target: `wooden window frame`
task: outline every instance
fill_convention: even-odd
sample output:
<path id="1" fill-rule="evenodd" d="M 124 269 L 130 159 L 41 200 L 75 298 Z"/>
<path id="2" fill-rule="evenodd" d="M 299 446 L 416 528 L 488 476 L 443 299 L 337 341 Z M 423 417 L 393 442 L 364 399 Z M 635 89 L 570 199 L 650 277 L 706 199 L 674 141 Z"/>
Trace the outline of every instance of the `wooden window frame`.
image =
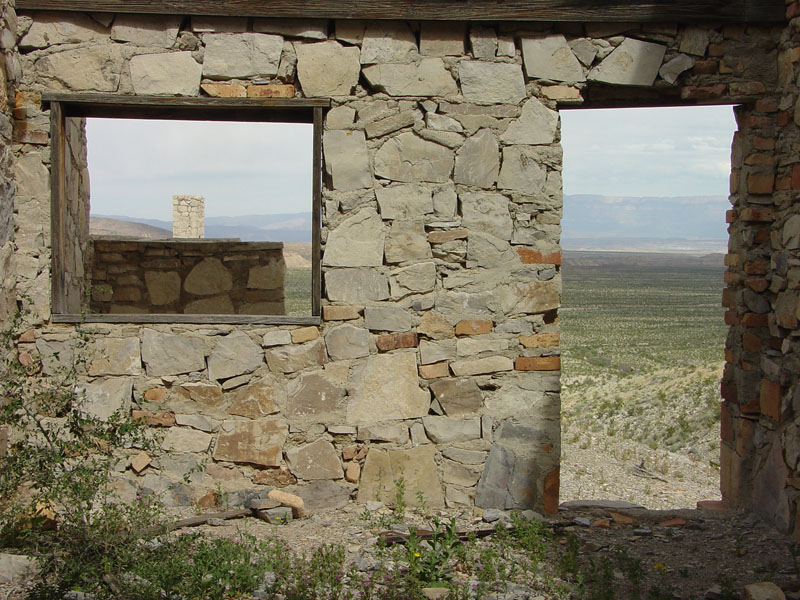
<path id="1" fill-rule="evenodd" d="M 321 267 L 322 137 L 324 110 L 331 105 L 327 99 L 270 99 L 146 97 L 140 96 L 123 97 L 110 95 L 49 93 L 42 96 L 50 110 L 51 174 L 51 323 L 159 323 L 182 324 L 246 324 L 285 325 L 289 324 L 318 325 L 321 321 Z M 69 202 L 65 177 L 66 135 L 66 119 L 88 117 L 157 120 L 178 120 L 313 123 L 312 201 L 312 316 L 148 313 L 144 314 L 72 313 L 67 311 L 65 291 L 64 252 L 66 237 L 63 217 Z"/>

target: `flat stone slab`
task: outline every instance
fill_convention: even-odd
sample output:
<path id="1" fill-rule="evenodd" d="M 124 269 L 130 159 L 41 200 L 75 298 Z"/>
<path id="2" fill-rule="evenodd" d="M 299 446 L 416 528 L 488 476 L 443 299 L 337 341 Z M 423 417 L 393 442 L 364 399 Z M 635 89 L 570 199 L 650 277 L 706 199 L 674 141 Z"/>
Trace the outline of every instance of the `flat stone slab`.
<path id="1" fill-rule="evenodd" d="M 257 76 L 274 77 L 277 73 L 283 47 L 283 40 L 281 36 L 258 33 L 244 33 L 230 34 L 204 34 L 205 51 L 202 69 L 203 77 L 213 79 L 247 78 Z"/>
<path id="2" fill-rule="evenodd" d="M 464 96 L 467 100 L 490 103 L 504 103 L 517 104 L 526 97 L 525 85 L 521 66 L 514 64 L 473 61 L 466 60 L 459 63 L 459 78 Z"/>
<path id="3" fill-rule="evenodd" d="M 368 207 L 362 209 L 355 214 L 345 220 L 329 233 L 322 261 L 323 265 L 330 266 L 358 267 L 363 266 L 381 266 L 383 262 L 385 235 L 385 228 L 380 217 L 374 208 Z"/>
<path id="4" fill-rule="evenodd" d="M 328 440 L 320 439 L 313 442 L 299 447 L 288 449 L 286 453 L 286 459 L 292 473 L 300 479 L 308 480 L 327 479 L 341 479 L 343 475 L 342 467 L 335 448 Z"/>
<path id="5" fill-rule="evenodd" d="M 390 180 L 402 182 L 425 182 L 444 183 L 449 181 L 454 162 L 454 156 L 453 151 L 436 143 L 425 140 L 410 132 L 406 132 L 390 139 L 376 152 L 374 162 L 375 174 Z"/>
<path id="6" fill-rule="evenodd" d="M 395 482 L 403 478 L 405 485 L 405 498 L 408 506 L 416 506 L 418 493 L 423 496 L 428 507 L 435 508 L 444 506 L 444 496 L 434 459 L 435 447 L 429 444 L 405 450 L 382 450 L 373 446 L 369 451 L 362 471 L 357 502 L 364 503 L 380 499 L 391 505 L 395 496 Z"/>
<path id="7" fill-rule="evenodd" d="M 200 84 L 203 67 L 195 61 L 190 52 L 177 52 L 134 56 L 130 61 L 131 78 L 135 92 L 139 94 L 198 96 Z"/>
<path id="8" fill-rule="evenodd" d="M 618 47 L 597 66 L 588 73 L 588 80 L 615 85 L 651 86 L 654 82 L 662 63 L 666 50 L 666 46 L 630 38 L 626 38 Z"/>
<path id="9" fill-rule="evenodd" d="M 213 380 L 226 379 L 254 371 L 263 364 L 263 350 L 245 333 L 240 331 L 232 333 L 218 341 L 208 360 L 208 366 L 209 378 Z"/>
<path id="10" fill-rule="evenodd" d="M 224 421 L 220 429 L 214 453 L 214 460 L 241 463 L 246 463 L 268 467 L 275 467 L 280 466 L 283 446 L 288 434 L 288 426 L 282 420 L 272 419 L 261 419 L 253 421 Z"/>
<path id="11" fill-rule="evenodd" d="M 559 504 L 559 509 L 570 510 L 578 510 L 595 508 L 606 509 L 645 509 L 645 507 L 637 504 L 619 500 L 603 499 L 597 500 L 582 500 L 566 501 Z"/>
<path id="12" fill-rule="evenodd" d="M 372 187 L 373 181 L 368 158 L 364 131 L 336 130 L 328 130 L 323 135 L 323 146 L 326 159 L 325 164 L 326 171 L 330 178 L 334 189 L 346 191 L 363 188 Z"/>
<path id="13" fill-rule="evenodd" d="M 585 81 L 585 75 L 579 62 L 563 35 L 558 34 L 535 38 L 522 38 L 522 51 L 526 74 L 531 78 L 544 79 L 573 83 Z"/>
<path id="14" fill-rule="evenodd" d="M 349 95 L 358 82 L 360 70 L 359 57 L 359 49 L 355 47 L 346 47 L 332 40 L 311 44 L 295 44 L 295 50 L 297 54 L 297 75 L 304 93 L 308 97 L 325 96 L 342 96 Z"/>
<path id="15" fill-rule="evenodd" d="M 370 86 L 377 91 L 381 91 L 391 96 L 400 97 L 408 96 L 421 97 L 444 97 L 453 96 L 458 93 L 458 86 L 440 58 L 427 58 L 418 63 L 406 64 L 378 64 L 364 67 L 363 74 Z"/>

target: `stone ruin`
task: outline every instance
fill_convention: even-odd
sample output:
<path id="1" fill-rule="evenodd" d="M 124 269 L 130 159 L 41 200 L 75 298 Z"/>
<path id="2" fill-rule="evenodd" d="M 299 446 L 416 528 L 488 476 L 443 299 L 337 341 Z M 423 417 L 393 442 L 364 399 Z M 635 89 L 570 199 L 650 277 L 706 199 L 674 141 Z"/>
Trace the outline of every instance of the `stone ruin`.
<path id="1" fill-rule="evenodd" d="M 172 198 L 173 207 L 172 230 L 173 238 L 205 238 L 205 200 L 203 196 L 185 195 L 174 195 Z"/>
<path id="2" fill-rule="evenodd" d="M 682 1 L 651 10 L 599 8 L 553 16 L 534 1 L 522 9 L 479 2 L 421 5 L 415 21 L 406 21 L 399 7 L 359 22 L 330 3 L 270 19 L 252 2 L 223 18 L 198 14 L 185 2 L 185 14 L 114 14 L 120 3 L 73 1 L 68 12 L 45 11 L 65 4 L 46 0 L 2 1 L 4 93 L 1 97 L 0 278 L 3 313 L 13 313 L 17 297 L 30 297 L 36 313 L 19 343 L 20 351 L 40 354 L 47 374 L 54 357 L 68 356 L 77 314 L 89 291 L 88 180 L 82 107 L 120 117 L 150 101 L 155 118 L 172 105 L 255 114 L 254 107 L 288 120 L 299 105 L 315 113 L 319 171 L 314 317 L 298 318 L 120 314 L 87 315 L 95 352 L 83 382 L 88 400 L 100 416 L 120 407 L 147 420 L 162 449 L 118 474 L 123 497 L 143 487 L 159 492 L 167 505 L 199 502 L 218 485 L 231 494 L 248 494 L 260 486 L 284 487 L 331 504 L 391 497 L 394 481 L 403 476 L 411 504 L 420 490 L 430 505 L 557 509 L 559 481 L 559 346 L 561 175 L 559 108 L 735 103 L 738 128 L 733 141 L 726 285 L 722 298 L 730 331 L 726 344 L 721 409 L 721 488 L 727 505 L 755 510 L 785 531 L 799 530 L 800 409 L 798 303 L 800 284 L 800 90 L 800 5 L 765 0 L 750 12 L 739 4 L 703 11 L 701 24 Z"/>

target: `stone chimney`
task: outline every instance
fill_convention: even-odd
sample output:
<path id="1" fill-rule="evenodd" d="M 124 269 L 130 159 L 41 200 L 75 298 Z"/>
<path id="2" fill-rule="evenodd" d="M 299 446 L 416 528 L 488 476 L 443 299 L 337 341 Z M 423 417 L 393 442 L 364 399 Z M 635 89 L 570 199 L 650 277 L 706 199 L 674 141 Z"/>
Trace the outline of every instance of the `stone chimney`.
<path id="1" fill-rule="evenodd" d="M 173 195 L 173 208 L 172 231 L 174 238 L 204 238 L 204 197 L 200 196 L 186 195 Z"/>

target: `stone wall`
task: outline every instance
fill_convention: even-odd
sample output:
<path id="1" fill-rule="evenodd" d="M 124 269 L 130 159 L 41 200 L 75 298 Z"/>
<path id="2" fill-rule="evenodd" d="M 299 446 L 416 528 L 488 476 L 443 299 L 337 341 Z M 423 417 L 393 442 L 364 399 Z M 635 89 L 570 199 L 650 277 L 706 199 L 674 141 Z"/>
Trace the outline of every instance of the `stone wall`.
<path id="1" fill-rule="evenodd" d="M 92 313 L 228 314 L 285 315 L 285 268 L 282 242 L 247 242 L 219 240 L 200 240 L 194 241 L 104 238 L 94 237 L 91 270 L 91 296 L 90 309 Z"/>
<path id="2" fill-rule="evenodd" d="M 151 422 L 164 454 L 151 457 L 128 456 L 127 484 L 163 491 L 168 502 L 206 501 L 215 481 L 231 490 L 247 490 L 255 484 L 292 485 L 310 498 L 391 499 L 394 479 L 405 477 L 411 503 L 419 489 L 431 504 L 557 509 L 559 474 L 559 345 L 561 174 L 558 106 L 633 106 L 716 102 L 743 103 L 733 155 L 731 269 L 725 301 L 732 308 L 723 428 L 723 487 L 727 501 L 753 507 L 752 480 L 782 493 L 775 505 L 793 521 L 796 503 L 779 467 L 795 436 L 783 413 L 764 409 L 744 414 L 739 406 L 775 391 L 785 404 L 796 387 L 794 320 L 777 322 L 778 308 L 792 304 L 792 195 L 795 131 L 793 29 L 737 26 L 654 24 L 493 24 L 221 19 L 35 12 L 19 20 L 23 99 L 44 90 L 221 97 L 323 97 L 332 100 L 324 128 L 323 308 L 319 327 L 96 325 L 96 345 L 102 351 L 85 378 L 90 400 L 97 409 L 130 405 Z M 20 216 L 30 229 L 47 210 L 47 134 L 17 149 L 33 192 Z M 46 357 L 69 340 L 71 328 L 45 326 L 32 333 L 37 350 Z M 25 257 L 46 256 L 47 230 L 19 251 Z M 32 111 L 30 130 L 35 133 L 40 113 Z M 753 444 L 738 443 L 749 426 Z M 190 487 L 181 484 L 183 473 L 192 473 Z M 783 342 L 770 328 L 785 327 Z"/>
<path id="3" fill-rule="evenodd" d="M 201 196 L 185 195 L 176 195 L 172 197 L 173 205 L 172 233 L 174 238 L 204 238 L 204 223 L 205 219 L 204 204 L 204 198 Z"/>
<path id="4" fill-rule="evenodd" d="M 13 265 L 14 237 L 13 213 L 15 205 L 16 187 L 14 181 L 12 147 L 12 114 L 15 83 L 20 73 L 20 68 L 15 46 L 16 18 L 13 0 L 3 0 L 0 4 L 0 321 L 7 319 L 16 309 L 15 287 L 16 283 L 15 270 Z"/>

